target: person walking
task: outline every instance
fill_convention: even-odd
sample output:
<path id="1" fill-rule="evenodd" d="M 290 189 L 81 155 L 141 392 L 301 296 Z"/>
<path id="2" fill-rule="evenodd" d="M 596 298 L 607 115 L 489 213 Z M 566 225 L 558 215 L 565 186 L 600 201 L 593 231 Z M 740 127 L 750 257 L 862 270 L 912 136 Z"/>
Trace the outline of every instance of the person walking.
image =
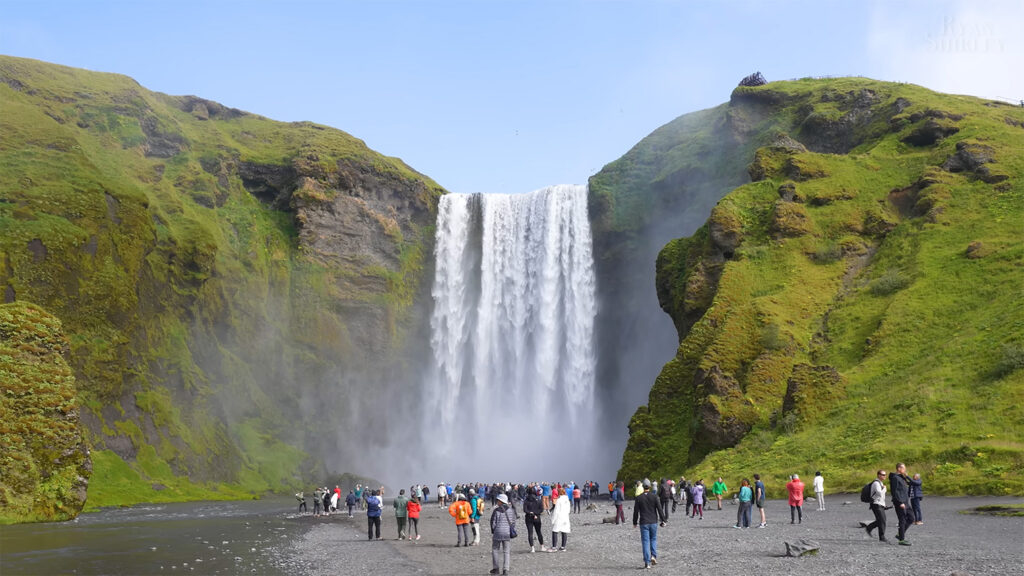
<path id="1" fill-rule="evenodd" d="M 353 518 L 353 511 L 357 503 L 357 499 L 353 491 L 351 489 L 346 497 L 346 504 L 349 518 Z"/>
<path id="2" fill-rule="evenodd" d="M 813 487 L 818 505 L 817 511 L 825 511 L 824 490 L 824 480 L 821 472 L 817 471 L 813 480 Z"/>
<path id="3" fill-rule="evenodd" d="M 789 497 L 789 503 L 791 510 L 791 524 L 802 523 L 802 506 L 804 498 L 804 490 L 805 486 L 797 474 L 793 474 L 790 481 L 786 486 Z"/>
<path id="4" fill-rule="evenodd" d="M 546 482 L 541 484 L 542 494 L 542 506 L 546 514 L 551 508 L 551 500 L 552 488 L 550 484 Z"/>
<path id="5" fill-rule="evenodd" d="M 535 552 L 534 537 L 535 533 L 542 552 L 546 551 L 541 530 L 541 516 L 543 512 L 543 507 L 540 498 L 542 491 L 540 487 L 535 487 L 537 488 L 528 490 L 523 506 L 531 554 Z"/>
<path id="6" fill-rule="evenodd" d="M 595 487 L 592 482 L 589 481 L 585 483 L 581 494 L 583 499 L 583 504 L 584 508 L 589 509 L 593 492 L 593 488 Z"/>
<path id="7" fill-rule="evenodd" d="M 910 542 L 906 538 L 906 533 L 912 521 L 911 516 L 913 512 L 911 508 L 909 492 L 909 478 L 906 474 L 906 467 L 904 463 L 898 463 L 896 467 L 896 472 L 890 476 L 890 490 L 892 503 L 898 519 L 898 532 L 897 539 L 899 545 L 910 546 Z"/>
<path id="8" fill-rule="evenodd" d="M 739 502 L 739 506 L 737 514 L 737 519 L 736 528 L 749 528 L 751 521 L 751 510 L 753 498 L 753 490 L 751 489 L 749 480 L 744 478 L 741 483 L 741 487 L 738 496 Z"/>
<path id="9" fill-rule="evenodd" d="M 374 491 L 367 499 L 367 507 L 366 511 L 368 524 L 368 540 L 380 540 L 382 507 L 382 502 L 379 496 Z"/>
<path id="10" fill-rule="evenodd" d="M 492 533 L 492 569 L 488 574 L 498 574 L 500 566 L 502 574 L 507 574 L 511 567 L 511 539 L 516 532 L 515 527 L 516 518 L 514 509 L 510 508 L 507 494 L 501 493 L 496 498 L 496 504 L 490 519 L 490 526 Z M 499 565 L 499 560 L 504 561 Z"/>
<path id="11" fill-rule="evenodd" d="M 644 491 L 634 502 L 633 521 L 634 527 L 639 527 L 645 570 L 657 564 L 657 537 L 658 523 L 665 520 L 664 512 L 657 497 L 651 491 L 651 481 L 646 479 L 641 483 Z"/>
<path id="12" fill-rule="evenodd" d="M 455 501 L 448 507 L 448 512 L 455 520 L 455 524 L 457 531 L 457 540 L 456 547 L 470 545 L 470 518 L 472 514 L 472 510 L 471 506 L 466 500 L 464 495 L 460 493 L 456 497 Z"/>
<path id="13" fill-rule="evenodd" d="M 418 523 L 422 507 L 421 501 L 418 496 L 413 496 L 409 501 L 407 505 L 407 511 L 409 523 L 409 539 L 420 540 L 420 534 L 418 531 Z M 414 532 L 416 537 L 411 536 Z"/>
<path id="14" fill-rule="evenodd" d="M 393 501 L 393 506 L 395 513 L 399 541 L 407 538 L 406 529 L 406 525 L 408 514 L 407 508 L 409 501 L 405 495 L 405 489 L 401 489 L 398 495 Z"/>
<path id="15" fill-rule="evenodd" d="M 298 513 L 300 513 L 308 511 L 305 498 L 304 493 L 300 491 L 300 492 L 296 493 L 295 496 L 299 502 L 298 509 Z"/>
<path id="16" fill-rule="evenodd" d="M 722 477 L 718 477 L 717 481 L 713 484 L 712 489 L 712 494 L 716 497 L 717 503 L 717 510 L 722 510 L 722 500 L 724 495 L 728 490 L 728 489 Z"/>
<path id="17" fill-rule="evenodd" d="M 661 478 L 658 487 L 658 496 L 659 504 L 662 508 L 662 515 L 664 519 L 660 525 L 664 527 L 667 523 L 672 496 L 671 495 L 671 490 L 667 478 Z"/>
<path id="18" fill-rule="evenodd" d="M 759 528 L 763 528 L 767 526 L 766 520 L 765 509 L 766 492 L 764 483 L 761 481 L 759 473 L 754 475 L 755 483 L 754 487 L 755 497 L 755 504 L 759 511 L 761 520 Z"/>
<path id="19" fill-rule="evenodd" d="M 691 518 L 696 515 L 699 515 L 699 519 L 703 520 L 703 510 L 705 499 L 705 488 L 702 479 L 699 479 L 692 487 L 692 507 Z"/>
<path id="20" fill-rule="evenodd" d="M 875 521 L 864 527 L 870 537 L 874 529 L 878 529 L 879 542 L 887 542 L 885 535 L 886 522 L 885 505 L 886 488 L 884 484 L 887 474 L 885 470 L 879 470 L 875 479 L 871 484 L 870 494 L 871 498 L 870 508 L 875 517 Z"/>
<path id="21" fill-rule="evenodd" d="M 357 502 L 359 505 L 360 509 L 364 509 L 364 490 L 361 484 L 357 484 L 354 491 Z"/>
<path id="22" fill-rule="evenodd" d="M 624 482 L 620 481 L 610 493 L 610 496 L 616 509 L 615 518 L 615 524 L 617 525 L 621 523 L 624 524 L 626 522 L 623 509 L 625 497 L 624 496 Z"/>
<path id="23" fill-rule="evenodd" d="M 563 489 L 556 500 L 552 514 L 552 534 L 550 552 L 556 551 L 556 545 L 558 551 L 565 551 L 566 547 L 568 534 L 571 532 L 570 519 L 570 514 L 572 505 L 569 500 L 568 496 Z M 561 546 L 558 546 L 558 542 L 557 538 L 561 533 Z"/>
<path id="24" fill-rule="evenodd" d="M 920 502 L 923 498 L 922 482 L 920 474 L 915 474 L 910 481 L 910 498 L 914 515 L 914 525 L 923 525 L 923 519 L 920 506 Z"/>
<path id="25" fill-rule="evenodd" d="M 581 511 L 581 502 L 582 492 L 579 486 L 573 486 L 571 493 L 571 501 L 573 508 L 573 512 L 579 514 Z"/>

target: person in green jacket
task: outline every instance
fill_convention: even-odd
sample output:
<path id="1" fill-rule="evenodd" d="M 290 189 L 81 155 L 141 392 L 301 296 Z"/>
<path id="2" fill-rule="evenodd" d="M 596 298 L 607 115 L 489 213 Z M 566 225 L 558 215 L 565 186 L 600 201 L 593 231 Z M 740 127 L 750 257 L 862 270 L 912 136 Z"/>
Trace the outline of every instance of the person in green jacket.
<path id="1" fill-rule="evenodd" d="M 717 501 L 717 510 L 722 510 L 722 503 L 723 495 L 728 491 L 727 487 L 722 478 L 723 477 L 718 477 L 717 481 L 713 484 L 712 488 L 712 492 L 715 496 Z"/>
<path id="2" fill-rule="evenodd" d="M 402 540 L 406 538 L 406 525 L 408 513 L 407 511 L 408 501 L 405 495 L 405 490 L 401 489 L 398 496 L 394 499 L 393 506 L 395 511 L 398 533 L 398 539 Z"/>

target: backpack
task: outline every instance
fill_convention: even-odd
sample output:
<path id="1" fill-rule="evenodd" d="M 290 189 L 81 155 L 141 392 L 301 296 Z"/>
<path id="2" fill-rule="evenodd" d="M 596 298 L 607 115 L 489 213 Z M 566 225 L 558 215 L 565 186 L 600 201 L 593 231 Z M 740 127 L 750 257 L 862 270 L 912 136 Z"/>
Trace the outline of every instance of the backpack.
<path id="1" fill-rule="evenodd" d="M 476 500 L 476 509 L 478 517 L 482 516 L 485 508 L 484 499 L 479 496 Z"/>
<path id="2" fill-rule="evenodd" d="M 872 488 L 874 480 L 863 487 L 861 491 L 860 498 L 863 503 L 869 503 L 869 504 L 873 502 L 872 497 Z"/>
<path id="3" fill-rule="evenodd" d="M 466 520 L 468 517 L 467 506 L 463 505 L 456 506 L 456 518 L 459 520 Z"/>
<path id="4" fill-rule="evenodd" d="M 379 505 L 380 500 L 376 497 L 372 497 L 367 501 L 368 507 L 368 511 L 372 512 L 376 512 L 380 510 L 380 503 Z"/>

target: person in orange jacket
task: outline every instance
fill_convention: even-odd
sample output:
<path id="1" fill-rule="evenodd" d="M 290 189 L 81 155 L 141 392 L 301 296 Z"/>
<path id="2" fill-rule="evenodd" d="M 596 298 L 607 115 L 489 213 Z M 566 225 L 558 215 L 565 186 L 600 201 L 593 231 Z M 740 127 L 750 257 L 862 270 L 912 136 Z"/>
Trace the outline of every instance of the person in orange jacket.
<path id="1" fill-rule="evenodd" d="M 470 530 L 470 519 L 472 515 L 472 507 L 466 499 L 464 494 L 459 493 L 455 502 L 450 505 L 448 509 L 450 515 L 454 518 L 457 531 L 457 542 L 456 547 L 461 546 L 469 546 L 471 541 Z"/>

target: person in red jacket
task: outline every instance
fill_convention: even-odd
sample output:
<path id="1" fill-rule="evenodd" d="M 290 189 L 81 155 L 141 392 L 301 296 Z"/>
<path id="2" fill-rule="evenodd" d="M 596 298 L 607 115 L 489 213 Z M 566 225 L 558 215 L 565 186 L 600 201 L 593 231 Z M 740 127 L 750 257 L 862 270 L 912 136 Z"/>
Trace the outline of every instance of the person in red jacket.
<path id="1" fill-rule="evenodd" d="M 414 531 L 416 535 L 414 539 L 419 541 L 420 537 L 418 530 L 418 522 L 421 510 L 421 506 L 419 498 L 414 495 L 407 504 L 407 512 L 410 530 L 409 529 L 410 539 L 413 539 L 411 535 Z"/>
<path id="2" fill-rule="evenodd" d="M 789 503 L 791 510 L 791 524 L 798 523 L 802 523 L 802 506 L 804 498 L 804 484 L 799 478 L 798 474 L 793 474 L 789 483 L 785 484 L 789 497 Z"/>

